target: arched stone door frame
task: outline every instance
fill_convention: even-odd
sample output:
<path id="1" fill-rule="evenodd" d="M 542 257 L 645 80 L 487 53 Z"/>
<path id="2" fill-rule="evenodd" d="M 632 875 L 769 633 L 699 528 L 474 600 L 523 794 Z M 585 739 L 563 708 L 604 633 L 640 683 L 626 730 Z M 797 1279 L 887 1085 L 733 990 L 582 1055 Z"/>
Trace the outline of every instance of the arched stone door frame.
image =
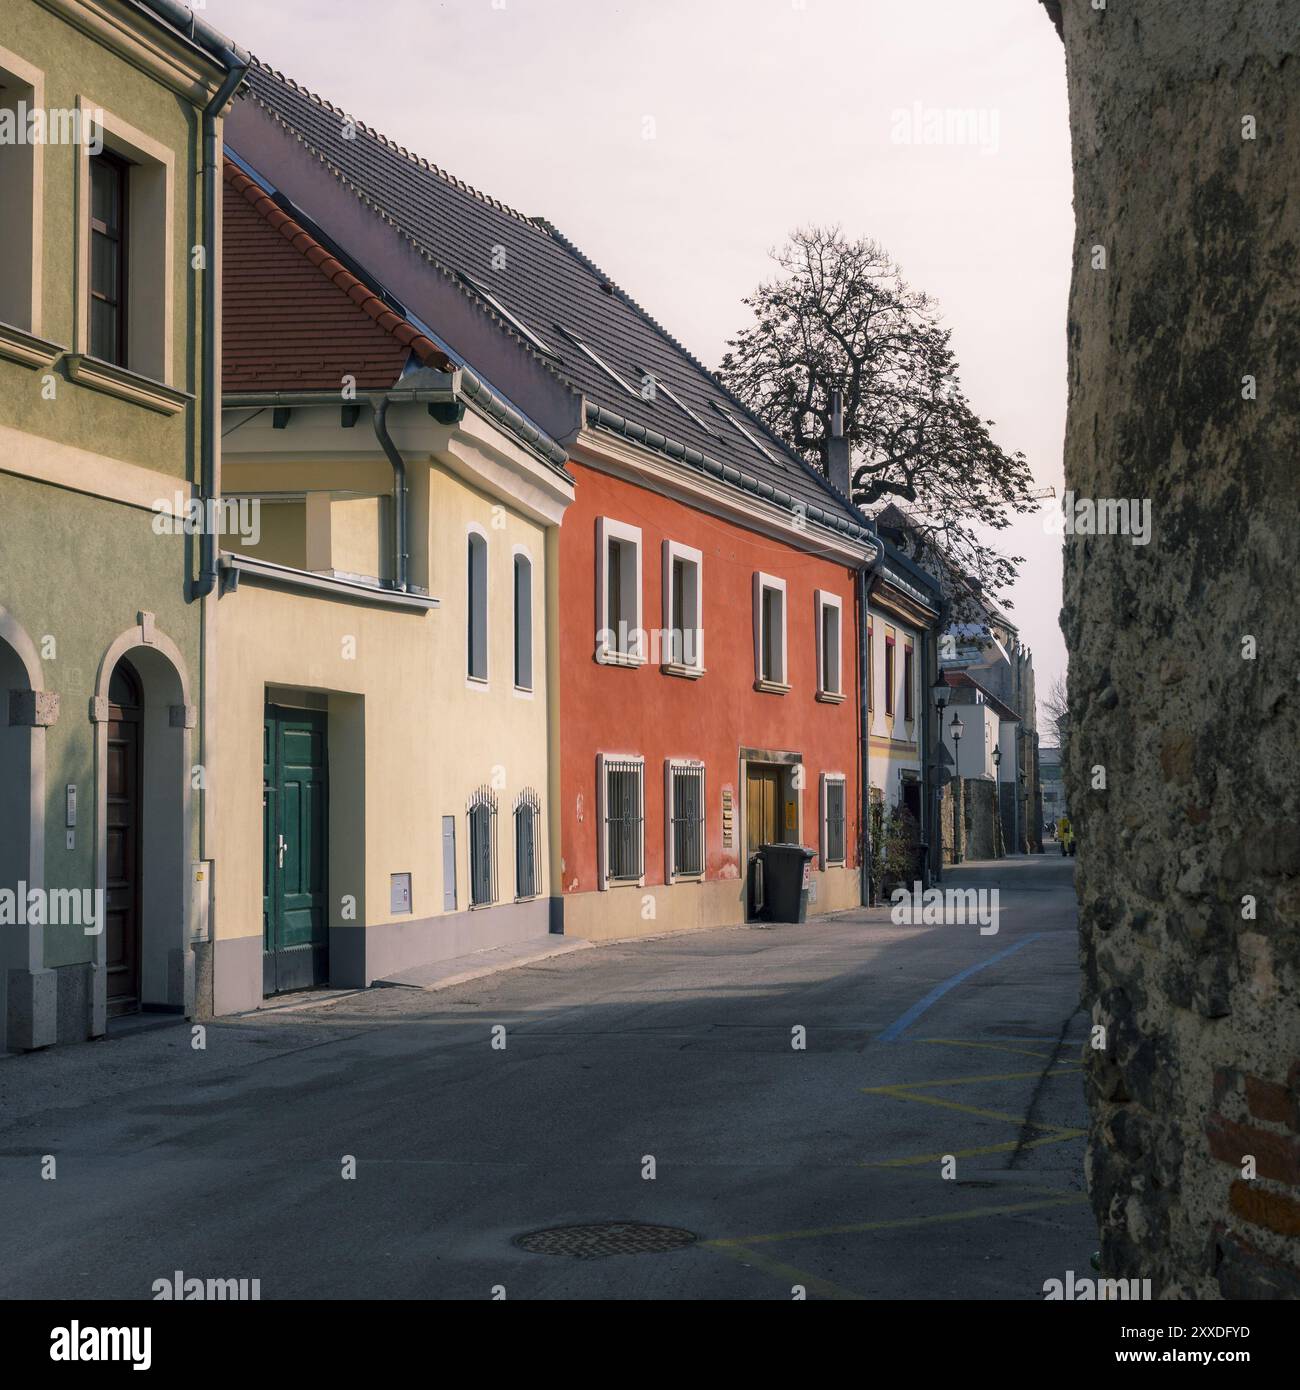
<path id="1" fill-rule="evenodd" d="M 176 643 L 155 625 L 152 613 L 140 612 L 137 623 L 114 639 L 101 658 L 89 715 L 94 728 L 94 873 L 101 904 L 107 897 L 107 770 L 110 679 L 120 659 L 127 656 L 144 689 L 141 888 L 141 1005 L 192 1014 L 194 1002 L 194 966 L 190 925 L 191 773 L 191 733 L 197 722 L 186 663 Z M 102 1036 L 107 1026 L 106 932 L 102 928 L 95 938 L 91 1036 Z"/>

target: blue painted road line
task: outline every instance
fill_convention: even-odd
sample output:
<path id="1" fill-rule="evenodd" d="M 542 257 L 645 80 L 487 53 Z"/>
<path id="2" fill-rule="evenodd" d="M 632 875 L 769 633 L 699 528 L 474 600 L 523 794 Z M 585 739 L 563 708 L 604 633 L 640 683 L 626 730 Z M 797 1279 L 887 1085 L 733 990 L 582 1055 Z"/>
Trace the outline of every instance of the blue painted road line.
<path id="1" fill-rule="evenodd" d="M 1010 956 L 1043 935 L 1043 933 L 1033 933 L 998 953 L 963 970 L 935 987 L 884 1030 L 876 1040 L 882 1042 L 893 1042 L 898 1040 L 909 1027 L 948 991 L 980 971 Z"/>

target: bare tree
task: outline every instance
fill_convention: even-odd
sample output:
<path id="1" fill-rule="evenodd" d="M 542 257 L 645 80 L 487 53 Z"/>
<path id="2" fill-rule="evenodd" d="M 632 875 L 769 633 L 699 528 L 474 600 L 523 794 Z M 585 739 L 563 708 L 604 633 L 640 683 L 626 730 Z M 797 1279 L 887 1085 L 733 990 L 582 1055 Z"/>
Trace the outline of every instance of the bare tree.
<path id="1" fill-rule="evenodd" d="M 1068 730 L 1068 700 L 1066 679 L 1064 675 L 1057 675 L 1049 691 L 1043 696 L 1042 705 L 1045 718 L 1045 727 L 1051 734 L 1057 746 L 1063 748 Z"/>
<path id="2" fill-rule="evenodd" d="M 785 248 L 772 254 L 780 273 L 745 300 L 755 320 L 730 340 L 718 374 L 723 383 L 808 462 L 827 471 L 833 391 L 841 392 L 844 432 L 851 449 L 851 497 L 868 512 L 894 498 L 906 504 L 909 518 L 992 598 L 1009 586 L 1023 557 L 1001 555 L 978 538 L 975 527 L 1002 529 L 1010 524 L 1009 512 L 1032 512 L 1031 476 L 1023 454 L 1006 454 L 990 437 L 991 420 L 982 420 L 971 407 L 961 387 L 949 330 L 940 326 L 934 301 L 906 284 L 894 259 L 873 240 L 848 241 L 839 228 L 796 230 Z"/>

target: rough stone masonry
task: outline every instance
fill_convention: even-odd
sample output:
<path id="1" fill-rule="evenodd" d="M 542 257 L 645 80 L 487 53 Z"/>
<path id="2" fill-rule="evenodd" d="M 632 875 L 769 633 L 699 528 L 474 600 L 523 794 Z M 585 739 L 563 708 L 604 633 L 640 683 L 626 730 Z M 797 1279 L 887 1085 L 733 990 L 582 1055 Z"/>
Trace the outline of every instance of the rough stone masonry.
<path id="1" fill-rule="evenodd" d="M 1074 164 L 1076 233 L 1068 331 L 1070 393 L 1064 482 L 1079 498 L 1152 504 L 1149 545 L 1122 534 L 1066 535 L 1063 626 L 1070 654 L 1067 782 L 1076 830 L 1084 997 L 1103 1046 L 1086 1049 L 1091 1118 L 1087 1166 L 1105 1276 L 1151 1278 L 1156 1297 L 1300 1297 L 1300 468 L 1300 6 L 1293 0 L 1060 0 L 1047 6 L 1065 41 Z"/>

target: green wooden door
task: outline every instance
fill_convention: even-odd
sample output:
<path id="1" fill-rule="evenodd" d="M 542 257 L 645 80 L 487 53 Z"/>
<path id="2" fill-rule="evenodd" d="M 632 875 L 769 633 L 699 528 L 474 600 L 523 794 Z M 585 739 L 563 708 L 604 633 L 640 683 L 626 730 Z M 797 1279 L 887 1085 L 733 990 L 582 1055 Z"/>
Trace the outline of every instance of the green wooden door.
<path id="1" fill-rule="evenodd" d="M 328 982 L 327 851 L 328 764 L 325 713 L 267 705 L 264 726 L 264 993 L 273 994 Z"/>

